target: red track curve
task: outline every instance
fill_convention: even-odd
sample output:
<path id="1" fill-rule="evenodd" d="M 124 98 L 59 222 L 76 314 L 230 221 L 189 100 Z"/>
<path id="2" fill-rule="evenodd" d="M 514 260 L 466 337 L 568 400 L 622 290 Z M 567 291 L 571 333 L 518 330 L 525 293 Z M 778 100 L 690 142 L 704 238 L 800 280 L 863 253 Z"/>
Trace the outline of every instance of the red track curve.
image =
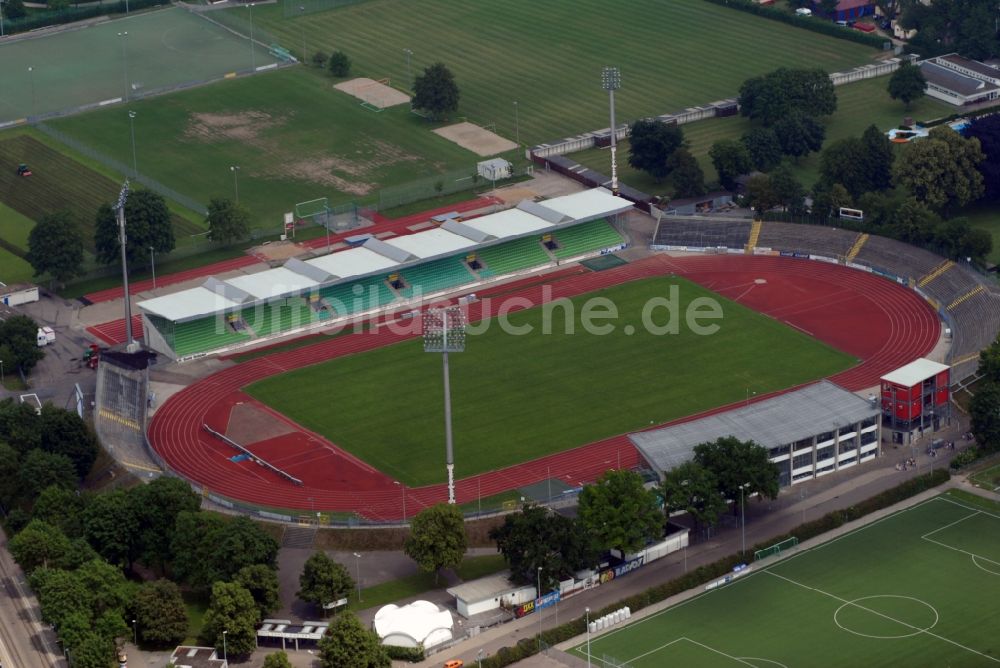
<path id="1" fill-rule="evenodd" d="M 771 317 L 776 318 L 862 360 L 860 364 L 830 378 L 847 389 L 858 390 L 876 385 L 880 376 L 932 350 L 941 330 L 935 313 L 913 292 L 874 275 L 837 265 L 788 258 L 741 256 L 711 256 L 680 258 L 658 256 L 603 272 L 582 273 L 580 267 L 569 267 L 556 273 L 479 291 L 479 296 L 527 297 L 535 306 L 540 302 L 544 283 L 553 299 L 574 296 L 643 277 L 678 274 Z M 217 494 L 256 505 L 304 510 L 314 507 L 332 511 L 355 511 L 374 519 L 398 519 L 401 514 L 401 489 L 391 478 L 353 457 L 322 437 L 295 425 L 295 433 L 253 445 L 256 453 L 303 480 L 304 486 L 295 486 L 251 462 L 232 463 L 233 450 L 203 431 L 202 423 L 224 431 L 233 404 L 252 400 L 240 390 L 250 383 L 275 374 L 401 341 L 416 334 L 383 328 L 351 334 L 239 364 L 201 380 L 171 397 L 156 413 L 149 428 L 150 443 L 172 469 Z M 638 464 L 639 455 L 625 434 L 456 482 L 456 497 L 460 504 L 545 479 L 551 475 L 574 485 L 595 479 L 607 468 Z M 405 490 L 408 515 L 448 497 L 444 484 Z M 480 319 L 482 302 L 470 306 L 469 319 Z M 726 405 L 700 415 L 728 410 Z"/>

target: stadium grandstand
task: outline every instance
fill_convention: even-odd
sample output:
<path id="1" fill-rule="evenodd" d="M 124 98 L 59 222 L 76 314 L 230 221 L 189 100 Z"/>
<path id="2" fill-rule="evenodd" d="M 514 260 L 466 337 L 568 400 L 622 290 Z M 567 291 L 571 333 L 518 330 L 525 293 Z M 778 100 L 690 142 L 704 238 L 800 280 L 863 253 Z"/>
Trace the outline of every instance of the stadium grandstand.
<path id="1" fill-rule="evenodd" d="M 790 223 L 683 217 L 662 217 L 658 224 L 650 247 L 655 250 L 776 255 L 838 263 L 879 275 L 913 289 L 932 305 L 951 332 L 952 341 L 947 361 L 952 367 L 951 380 L 960 383 L 976 374 L 979 351 L 991 344 L 1000 332 L 1000 295 L 967 266 L 897 240 L 831 227 Z"/>
<path id="2" fill-rule="evenodd" d="M 234 349 L 392 308 L 404 307 L 457 290 L 468 290 L 495 279 L 622 249 L 627 245 L 617 222 L 633 204 L 601 187 L 585 191 L 540 202 L 525 200 L 512 209 L 462 221 L 452 219 L 430 229 L 387 239 L 369 238 L 358 246 L 307 260 L 291 258 L 283 266 L 225 280 L 211 277 L 197 287 L 139 302 L 147 346 L 178 361 Z"/>
<path id="3" fill-rule="evenodd" d="M 691 460 L 696 445 L 727 437 L 753 441 L 768 449 L 770 461 L 779 467 L 780 485 L 784 487 L 815 478 L 869 461 L 880 455 L 880 406 L 874 403 L 825 380 L 802 388 L 728 411 L 658 429 L 633 434 L 629 437 L 650 467 L 661 474 Z"/>

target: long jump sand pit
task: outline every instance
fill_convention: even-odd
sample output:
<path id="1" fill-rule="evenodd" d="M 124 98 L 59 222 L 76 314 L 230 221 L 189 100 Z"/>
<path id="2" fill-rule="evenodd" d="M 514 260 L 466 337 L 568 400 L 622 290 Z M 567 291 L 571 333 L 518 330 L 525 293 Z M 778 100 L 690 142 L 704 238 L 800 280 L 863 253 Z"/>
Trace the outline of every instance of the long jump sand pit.
<path id="1" fill-rule="evenodd" d="M 362 77 L 335 84 L 334 88 L 353 96 L 372 106 L 382 109 L 403 104 L 409 103 L 411 97 L 404 93 L 391 87 L 388 79 L 378 81 Z"/>
<path id="2" fill-rule="evenodd" d="M 490 156 L 509 151 L 517 148 L 517 144 L 490 131 L 474 124 L 467 122 L 463 122 L 432 130 L 438 135 L 455 143 L 464 148 L 482 156 Z"/>

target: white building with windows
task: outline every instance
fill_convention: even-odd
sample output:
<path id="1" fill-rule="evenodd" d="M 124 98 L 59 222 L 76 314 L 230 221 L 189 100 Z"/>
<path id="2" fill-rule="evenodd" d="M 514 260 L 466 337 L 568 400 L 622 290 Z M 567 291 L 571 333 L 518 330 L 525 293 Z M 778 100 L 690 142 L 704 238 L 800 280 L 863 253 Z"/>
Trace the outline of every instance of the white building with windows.
<path id="1" fill-rule="evenodd" d="M 781 487 L 791 485 L 871 461 L 880 455 L 880 406 L 843 389 L 827 379 L 809 386 L 714 415 L 658 429 L 632 434 L 630 438 L 648 464 L 660 474 L 690 460 L 697 445 L 726 437 L 754 441 L 769 451 L 771 461 L 779 466 Z"/>
<path id="2" fill-rule="evenodd" d="M 922 61 L 919 66 L 927 84 L 926 91 L 928 95 L 957 106 L 1000 99 L 1000 69 L 954 54 L 949 54 Z"/>

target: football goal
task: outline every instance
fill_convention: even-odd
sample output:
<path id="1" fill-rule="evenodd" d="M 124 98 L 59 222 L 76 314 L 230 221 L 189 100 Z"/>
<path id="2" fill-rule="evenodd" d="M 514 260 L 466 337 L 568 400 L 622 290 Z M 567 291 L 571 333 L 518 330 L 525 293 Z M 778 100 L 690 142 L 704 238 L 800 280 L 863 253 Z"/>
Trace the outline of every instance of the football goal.
<path id="1" fill-rule="evenodd" d="M 798 545 L 798 539 L 794 536 L 785 540 L 763 549 L 755 551 L 754 556 L 754 561 L 758 561 L 768 557 L 777 555 L 793 547 Z"/>

